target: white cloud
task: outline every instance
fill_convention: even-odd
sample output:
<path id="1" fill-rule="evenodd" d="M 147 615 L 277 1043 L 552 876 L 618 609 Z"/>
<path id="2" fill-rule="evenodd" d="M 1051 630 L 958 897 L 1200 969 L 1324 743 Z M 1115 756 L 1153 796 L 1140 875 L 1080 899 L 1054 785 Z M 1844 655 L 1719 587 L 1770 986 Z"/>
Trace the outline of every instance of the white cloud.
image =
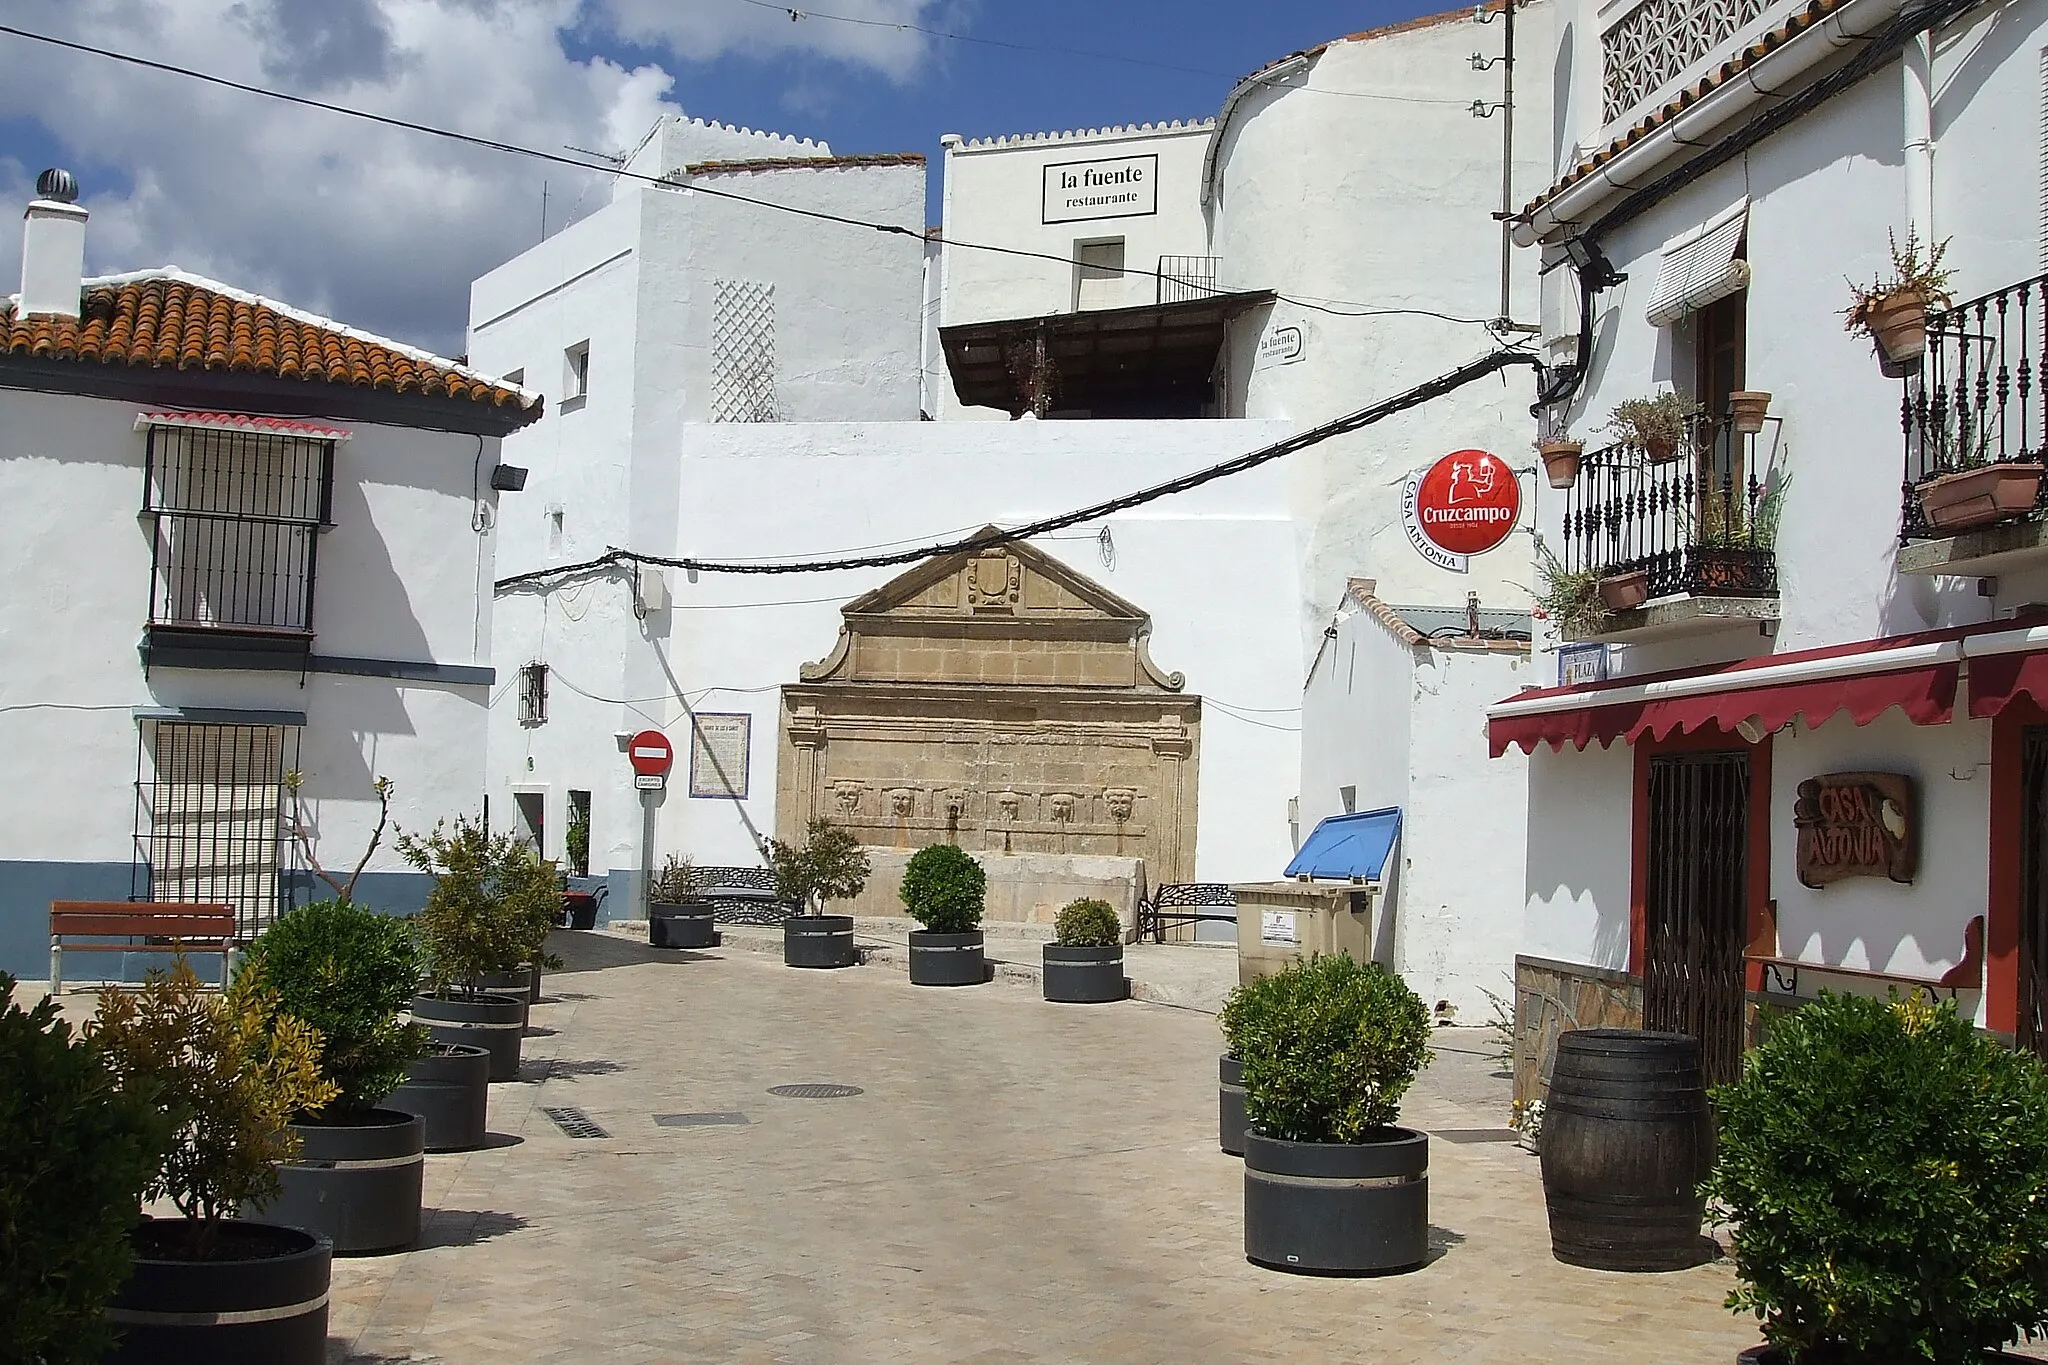
<path id="1" fill-rule="evenodd" d="M 664 46 L 688 60 L 707 60 L 732 51 L 763 57 L 795 52 L 814 53 L 881 72 L 899 83 L 909 80 L 928 56 L 932 39 L 900 25 L 935 27 L 932 17 L 946 7 L 938 0 L 829 0 L 824 9 L 835 19 L 808 15 L 792 20 L 789 10 L 804 11 L 803 4 L 769 8 L 742 0 L 596 0 L 611 29 L 630 41 Z"/>
<path id="2" fill-rule="evenodd" d="M 171 263 L 444 352 L 461 350 L 469 281 L 537 239 L 542 181 L 548 183 L 551 228 L 608 198 L 600 177 L 0 36 L 0 116 L 38 122 L 80 175 L 91 220 L 87 266 L 109 272 Z M 658 65 L 629 70 L 601 58 L 576 62 L 565 53 L 562 35 L 590 15 L 577 0 L 11 0 L 12 24 L 409 120 L 552 151 L 566 145 L 612 150 L 633 146 L 660 113 L 675 112 L 672 75 Z M 738 0 L 695 0 L 683 5 L 604 0 L 647 15 L 616 15 L 648 44 L 658 39 L 693 59 L 765 42 L 749 22 L 727 22 Z M 896 77 L 918 58 L 846 25 L 790 24 L 809 33 L 816 49 Z M 0 158 L 0 203 L 19 204 L 36 168 Z M 18 258 L 18 214 L 0 213 L 0 282 Z M 857 8 L 913 14 L 926 7 L 917 0 L 847 0 Z M 93 184 L 110 170 L 128 185 Z"/>

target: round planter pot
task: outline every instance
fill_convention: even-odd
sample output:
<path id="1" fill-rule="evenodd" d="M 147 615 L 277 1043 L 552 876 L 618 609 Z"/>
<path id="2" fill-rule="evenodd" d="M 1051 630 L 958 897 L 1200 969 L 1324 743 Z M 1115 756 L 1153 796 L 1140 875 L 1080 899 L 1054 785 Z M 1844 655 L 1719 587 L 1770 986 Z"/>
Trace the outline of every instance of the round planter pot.
<path id="1" fill-rule="evenodd" d="M 574 930 L 591 930 L 595 928 L 597 909 L 597 898 L 593 893 L 565 892 L 562 899 L 568 928 Z"/>
<path id="2" fill-rule="evenodd" d="M 136 1257 L 132 1274 L 106 1311 L 122 1337 L 104 1365 L 325 1365 L 332 1247 L 326 1240 L 302 1229 L 231 1220 L 219 1225 L 221 1259 L 184 1259 L 179 1255 L 195 1228 L 181 1219 L 144 1221 L 134 1233 Z"/>
<path id="3" fill-rule="evenodd" d="M 305 1229 L 330 1240 L 337 1255 L 409 1249 L 419 1238 L 424 1167 L 424 1121 L 412 1113 L 376 1108 L 335 1123 L 292 1123 L 302 1145 L 298 1159 L 277 1164 L 281 1187 L 279 1196 L 252 1212 L 263 1221 Z"/>
<path id="4" fill-rule="evenodd" d="M 416 1058 L 408 1067 L 407 1079 L 384 1101 L 382 1107 L 420 1116 L 424 1124 L 424 1149 L 429 1152 L 471 1151 L 483 1145 L 487 1132 L 487 1111 L 490 1056 L 484 1048 L 460 1044 Z"/>
<path id="5" fill-rule="evenodd" d="M 1576 483 L 1580 469 L 1584 443 L 1575 441 L 1544 442 L 1540 452 L 1549 486 L 1556 490 L 1570 488 Z"/>
<path id="6" fill-rule="evenodd" d="M 1043 948 L 1042 969 L 1043 998 L 1048 1002 L 1071 1003 L 1103 1003 L 1123 1000 L 1128 993 L 1122 945 L 1103 947 L 1066 947 L 1047 943 Z"/>
<path id="7" fill-rule="evenodd" d="M 518 1078 L 525 1006 L 522 1000 L 487 993 L 472 997 L 445 998 L 425 994 L 414 997 L 411 1009 L 412 1018 L 427 1028 L 431 1042 L 469 1045 L 485 1049 L 490 1057 L 489 1080 L 498 1082 Z"/>
<path id="8" fill-rule="evenodd" d="M 791 916 L 784 923 L 784 956 L 787 967 L 833 969 L 857 965 L 858 957 L 854 936 L 854 920 L 852 916 L 832 915 L 806 916 Z"/>
<path id="9" fill-rule="evenodd" d="M 927 931 L 914 931 L 909 934 L 909 976 L 913 985 L 952 986 L 982 984 L 987 980 L 983 931 L 976 930 L 965 933 L 942 933 Z"/>
<path id="10" fill-rule="evenodd" d="M 1364 1274 L 1418 1268 L 1428 1257 L 1427 1136 L 1412 1130 L 1389 1127 L 1383 1140 L 1359 1144 L 1298 1143 L 1268 1138 L 1253 1130 L 1245 1134 L 1244 1227 L 1246 1258 L 1258 1265 L 1285 1271 L 1332 1274 Z"/>
<path id="11" fill-rule="evenodd" d="M 1219 1058 L 1218 1135 L 1219 1147 L 1222 1152 L 1234 1156 L 1243 1156 L 1247 1123 L 1241 1061 L 1226 1054 Z"/>
<path id="12" fill-rule="evenodd" d="M 538 969 L 527 967 L 515 971 L 488 973 L 482 979 L 482 989 L 488 993 L 518 1000 L 521 1006 L 520 1021 L 522 1029 L 530 1024 L 530 1006 L 536 993 L 535 987 L 538 977 Z"/>
<path id="13" fill-rule="evenodd" d="M 714 907 L 708 899 L 676 904 L 653 902 L 649 908 L 649 940 L 652 947 L 670 949 L 697 949 L 714 947 L 718 943 L 714 922 Z"/>

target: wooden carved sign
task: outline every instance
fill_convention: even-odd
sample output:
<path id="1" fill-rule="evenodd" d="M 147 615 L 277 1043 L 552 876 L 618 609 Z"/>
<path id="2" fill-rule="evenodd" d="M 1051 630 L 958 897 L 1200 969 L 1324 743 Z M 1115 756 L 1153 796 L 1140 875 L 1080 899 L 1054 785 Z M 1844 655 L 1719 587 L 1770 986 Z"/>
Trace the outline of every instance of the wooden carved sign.
<path id="1" fill-rule="evenodd" d="M 1915 781 L 1902 774 L 1851 772 L 1816 776 L 1799 784 L 1794 811 L 1797 877 L 1802 884 L 1816 888 L 1855 876 L 1885 877 L 1895 882 L 1910 883 L 1917 873 L 1918 819 Z"/>

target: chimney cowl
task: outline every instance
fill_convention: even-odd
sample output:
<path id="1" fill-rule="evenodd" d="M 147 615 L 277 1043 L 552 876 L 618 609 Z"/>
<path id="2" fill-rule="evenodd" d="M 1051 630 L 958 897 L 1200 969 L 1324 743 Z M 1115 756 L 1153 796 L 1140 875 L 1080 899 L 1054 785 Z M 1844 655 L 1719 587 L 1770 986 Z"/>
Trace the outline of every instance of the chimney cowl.
<path id="1" fill-rule="evenodd" d="M 37 178 L 35 189 L 37 198 L 45 201 L 69 204 L 75 203 L 79 195 L 79 186 L 76 177 L 68 170 L 52 167 L 41 172 Z"/>
<path id="2" fill-rule="evenodd" d="M 37 178 L 37 198 L 28 203 L 23 222 L 21 288 L 17 315 L 78 318 L 80 311 L 87 210 L 76 203 L 78 184 L 70 172 L 54 168 L 43 171 Z"/>

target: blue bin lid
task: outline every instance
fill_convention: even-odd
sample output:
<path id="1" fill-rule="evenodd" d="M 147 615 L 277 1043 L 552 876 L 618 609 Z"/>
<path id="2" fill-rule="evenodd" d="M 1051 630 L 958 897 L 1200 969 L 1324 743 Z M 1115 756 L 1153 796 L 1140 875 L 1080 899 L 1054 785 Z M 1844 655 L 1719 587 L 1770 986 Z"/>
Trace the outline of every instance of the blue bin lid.
<path id="1" fill-rule="evenodd" d="M 1318 879 L 1380 881 L 1400 829 L 1401 811 L 1399 807 L 1327 817 L 1316 826 L 1287 867 L 1284 875 L 1290 879 L 1305 875 Z"/>

